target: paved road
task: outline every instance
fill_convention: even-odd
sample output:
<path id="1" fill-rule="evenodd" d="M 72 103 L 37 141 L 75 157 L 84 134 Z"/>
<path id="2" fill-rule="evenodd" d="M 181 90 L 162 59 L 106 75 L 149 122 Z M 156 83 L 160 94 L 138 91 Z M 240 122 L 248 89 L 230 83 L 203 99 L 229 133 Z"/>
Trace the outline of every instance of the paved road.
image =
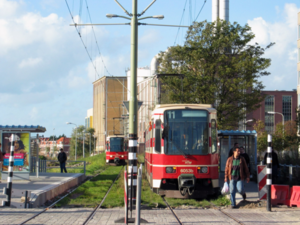
<path id="1" fill-rule="evenodd" d="M 244 224 L 248 225 L 253 224 L 284 224 L 289 225 L 300 224 L 300 208 L 273 208 L 273 212 L 267 212 L 263 207 L 258 209 L 225 209 L 224 211 Z M 176 209 L 175 212 L 178 217 L 184 225 L 202 225 L 225 224 L 238 224 L 237 222 L 216 209 Z M 92 211 L 90 208 L 78 208 L 74 209 L 51 209 L 42 214 L 26 224 L 82 224 Z M 42 210 L 38 209 L 22 209 L 0 208 L 0 224 L 17 224 L 29 218 L 33 215 Z M 155 210 L 142 210 L 141 218 L 146 219 L 151 224 L 179 224 L 169 209 L 157 209 Z M 114 221 L 124 216 L 124 209 L 100 209 L 96 214 L 89 224 L 104 224 L 115 224 Z"/>

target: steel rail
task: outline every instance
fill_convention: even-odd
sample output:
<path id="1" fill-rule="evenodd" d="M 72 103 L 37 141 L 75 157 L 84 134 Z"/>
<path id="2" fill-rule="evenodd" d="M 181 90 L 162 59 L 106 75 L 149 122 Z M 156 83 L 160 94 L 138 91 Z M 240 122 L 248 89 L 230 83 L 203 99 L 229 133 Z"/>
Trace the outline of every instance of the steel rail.
<path id="1" fill-rule="evenodd" d="M 220 209 L 220 208 L 210 201 L 209 202 L 213 207 L 214 205 L 214 208 L 218 210 L 225 215 L 232 219 L 238 223 L 242 225 L 244 225 L 244 223 L 243 223 L 229 214 Z"/>
<path id="2" fill-rule="evenodd" d="M 84 225 L 88 224 L 93 218 L 96 213 L 97 210 L 101 207 L 107 196 L 114 184 L 120 176 L 120 175 L 123 170 L 122 168 L 120 172 L 111 185 L 104 197 L 98 206 L 96 207 L 95 208 L 85 221 L 83 224 Z M 124 166 L 123 167 L 124 169 Z"/>
<path id="3" fill-rule="evenodd" d="M 65 195 L 64 196 L 60 198 L 49 206 L 40 212 L 34 215 L 28 219 L 19 224 L 20 225 L 22 225 L 33 219 L 41 214 L 54 207 L 56 204 L 69 195 L 79 188 L 81 185 L 90 180 L 99 175 L 106 170 L 106 169 L 100 173 L 97 174 L 91 177 L 79 185 L 70 192 Z"/>
<path id="4" fill-rule="evenodd" d="M 176 214 L 170 206 L 163 196 L 162 197 L 163 200 L 167 206 L 171 211 L 174 216 L 180 225 L 182 225 L 183 224 L 177 216 Z"/>

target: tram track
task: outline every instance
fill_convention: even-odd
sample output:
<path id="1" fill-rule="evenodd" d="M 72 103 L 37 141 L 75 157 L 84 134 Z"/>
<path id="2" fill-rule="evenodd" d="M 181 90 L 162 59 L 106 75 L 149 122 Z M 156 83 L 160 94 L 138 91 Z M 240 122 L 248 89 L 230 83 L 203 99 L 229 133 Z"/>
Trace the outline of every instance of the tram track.
<path id="1" fill-rule="evenodd" d="M 102 172 L 90 177 L 90 178 L 87 179 L 82 183 L 75 188 L 70 191 L 70 192 L 63 196 L 53 203 L 41 211 L 37 213 L 28 219 L 19 224 L 19 225 L 23 225 L 37 217 L 54 207 L 56 204 L 71 194 L 75 191 L 82 185 L 87 182 L 100 175 L 108 169 L 106 167 L 106 169 L 102 171 Z M 120 175 L 120 172 L 117 177 L 114 181 L 110 188 L 108 189 L 110 190 L 114 183 Z M 105 197 L 105 199 L 107 195 L 106 193 Z M 123 170 L 124 169 L 120 170 L 123 171 Z M 101 204 L 105 201 L 101 200 L 104 201 Z"/>
<path id="2" fill-rule="evenodd" d="M 113 186 L 120 176 L 123 170 L 124 166 L 123 167 L 113 182 L 103 198 L 99 205 L 96 207 L 95 208 L 85 221 L 83 224 L 83 225 L 87 225 L 93 218 L 99 208 L 101 208 L 102 205 L 110 191 Z"/>
<path id="3" fill-rule="evenodd" d="M 239 224 L 244 225 L 244 223 L 243 223 L 234 217 L 227 213 L 221 209 L 219 209 L 221 208 L 215 205 L 215 204 L 210 201 L 209 202 L 213 207 L 214 209 L 218 210 L 225 215 L 233 220 Z"/>
<path id="4" fill-rule="evenodd" d="M 174 211 L 163 196 L 162 197 L 162 198 L 165 203 L 172 213 L 180 225 L 182 225 L 183 224 L 178 217 Z"/>

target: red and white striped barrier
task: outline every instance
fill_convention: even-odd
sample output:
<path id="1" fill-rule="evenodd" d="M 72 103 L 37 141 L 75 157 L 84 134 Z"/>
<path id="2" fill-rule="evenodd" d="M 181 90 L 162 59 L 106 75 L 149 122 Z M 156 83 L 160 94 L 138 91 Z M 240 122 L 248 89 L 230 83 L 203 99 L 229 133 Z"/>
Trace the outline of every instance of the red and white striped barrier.
<path id="1" fill-rule="evenodd" d="M 258 196 L 259 200 L 268 198 L 267 197 L 267 188 L 266 184 L 267 176 L 267 166 L 265 165 L 258 165 L 257 168 L 258 189 Z"/>

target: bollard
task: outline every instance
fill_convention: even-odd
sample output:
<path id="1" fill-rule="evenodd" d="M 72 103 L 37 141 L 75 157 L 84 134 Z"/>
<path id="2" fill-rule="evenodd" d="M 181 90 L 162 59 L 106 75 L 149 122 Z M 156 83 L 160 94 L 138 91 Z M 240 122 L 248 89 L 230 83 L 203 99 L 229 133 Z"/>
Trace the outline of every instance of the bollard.
<path id="1" fill-rule="evenodd" d="M 25 199 L 24 208 L 27 208 L 28 200 L 28 192 L 26 189 L 25 194 Z"/>
<path id="2" fill-rule="evenodd" d="M 272 137 L 269 133 L 268 135 L 268 140 L 267 157 L 267 180 L 266 184 L 267 186 L 267 210 L 270 211 L 271 211 L 271 194 L 272 176 L 272 146 L 271 148 L 272 142 Z"/>
<path id="3" fill-rule="evenodd" d="M 141 194 L 142 178 L 142 166 L 141 164 L 139 170 L 138 168 L 137 182 L 137 186 L 136 203 L 136 225 L 140 225 L 140 210 L 141 206 L 140 208 L 141 202 Z"/>
<path id="4" fill-rule="evenodd" d="M 6 197 L 6 201 L 2 201 L 2 206 L 9 206 L 11 205 L 11 201 L 12 185 L 13 172 L 14 160 L 14 142 L 16 141 L 16 137 L 15 134 L 12 134 L 10 138 L 11 146 L 10 151 L 9 164 L 7 178 L 7 188 L 4 188 L 3 190 L 3 194 L 7 195 Z"/>
<path id="5" fill-rule="evenodd" d="M 132 215 L 133 203 L 133 165 L 131 168 L 131 175 L 130 182 L 131 180 L 130 187 L 131 187 L 130 192 L 130 205 L 131 217 L 132 219 Z"/>
<path id="6" fill-rule="evenodd" d="M 293 173 L 293 167 L 291 164 L 289 167 L 289 179 L 290 185 L 292 183 Z"/>
<path id="7" fill-rule="evenodd" d="M 37 157 L 36 160 L 36 177 L 39 178 L 39 157 Z"/>

